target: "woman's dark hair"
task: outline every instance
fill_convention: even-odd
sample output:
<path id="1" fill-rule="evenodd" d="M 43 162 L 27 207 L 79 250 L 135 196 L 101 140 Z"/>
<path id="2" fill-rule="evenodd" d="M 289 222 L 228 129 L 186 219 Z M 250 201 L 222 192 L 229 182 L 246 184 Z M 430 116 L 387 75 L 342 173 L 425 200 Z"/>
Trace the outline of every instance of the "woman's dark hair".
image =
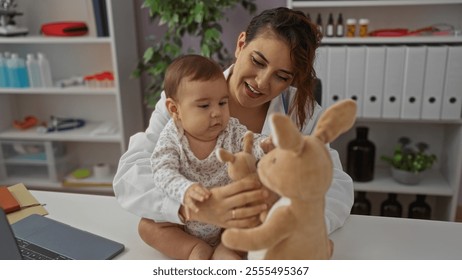
<path id="1" fill-rule="evenodd" d="M 294 10 L 284 7 L 277 8 L 266 10 L 253 18 L 247 28 L 245 43 L 247 44 L 264 33 L 270 31 L 287 43 L 290 49 L 290 53 L 295 75 L 294 77 L 293 84 L 297 89 L 297 93 L 294 102 L 289 109 L 289 114 L 296 110 L 297 112 L 297 124 L 301 129 L 306 121 L 307 111 L 312 116 L 315 104 L 314 90 L 316 75 L 313 65 L 315 57 L 315 52 L 319 45 L 322 37 L 315 24 L 313 24 L 303 12 Z"/>
<path id="2" fill-rule="evenodd" d="M 184 79 L 188 79 L 190 81 L 201 81 L 214 80 L 218 78 L 224 79 L 224 76 L 221 67 L 214 61 L 206 57 L 194 54 L 187 54 L 189 55 L 184 55 L 177 58 L 169 65 L 166 71 L 164 82 L 164 90 L 167 98 L 171 98 L 176 99 L 179 85 Z"/>

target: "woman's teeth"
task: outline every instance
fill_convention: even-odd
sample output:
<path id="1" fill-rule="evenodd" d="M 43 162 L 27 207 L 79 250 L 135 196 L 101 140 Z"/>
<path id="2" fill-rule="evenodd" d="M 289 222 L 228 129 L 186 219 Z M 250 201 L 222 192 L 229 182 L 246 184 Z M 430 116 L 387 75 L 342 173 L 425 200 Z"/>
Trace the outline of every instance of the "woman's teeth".
<path id="1" fill-rule="evenodd" d="M 262 93 L 258 91 L 253 88 L 250 84 L 246 83 L 247 86 L 253 93 L 261 95 L 260 94 Z"/>

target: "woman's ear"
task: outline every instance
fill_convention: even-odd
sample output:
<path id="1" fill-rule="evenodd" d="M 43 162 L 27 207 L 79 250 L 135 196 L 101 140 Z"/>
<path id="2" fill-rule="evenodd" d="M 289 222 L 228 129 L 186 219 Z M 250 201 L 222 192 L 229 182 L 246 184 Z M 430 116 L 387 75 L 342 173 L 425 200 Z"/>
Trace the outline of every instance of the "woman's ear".
<path id="1" fill-rule="evenodd" d="M 235 54 L 235 58 L 237 58 L 240 52 L 244 46 L 245 44 L 246 33 L 245 32 L 241 32 L 238 37 L 236 47 Z"/>
<path id="2" fill-rule="evenodd" d="M 166 107 L 170 115 L 174 120 L 178 120 L 179 118 L 179 114 L 178 107 L 175 101 L 171 98 L 167 98 L 166 101 Z"/>

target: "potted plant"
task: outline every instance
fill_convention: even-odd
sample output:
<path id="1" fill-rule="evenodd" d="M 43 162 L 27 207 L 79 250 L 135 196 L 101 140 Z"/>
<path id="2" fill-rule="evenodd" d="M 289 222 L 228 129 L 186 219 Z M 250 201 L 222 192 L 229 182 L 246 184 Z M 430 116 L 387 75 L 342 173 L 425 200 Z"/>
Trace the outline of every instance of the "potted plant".
<path id="1" fill-rule="evenodd" d="M 228 67 L 231 57 L 221 41 L 221 36 L 222 28 L 220 24 L 221 20 L 226 19 L 224 11 L 239 4 L 252 15 L 257 10 L 253 0 L 208 0 L 198 1 L 182 0 L 178 1 L 164 0 L 145 0 L 142 7 L 149 9 L 150 18 L 154 22 L 157 18 L 160 25 L 165 25 L 167 29 L 161 38 L 156 38 L 153 44 L 145 50 L 142 60 L 138 64 L 136 69 L 133 73 L 134 77 L 138 78 L 145 72 L 150 78 L 150 82 L 145 97 L 145 101 L 148 107 L 154 108 L 162 90 L 165 71 L 170 62 L 183 53 L 183 39 L 186 34 L 200 39 L 199 50 L 188 49 L 187 53 L 197 53 L 208 57 L 212 57 L 224 67 Z"/>
<path id="2" fill-rule="evenodd" d="M 423 172 L 431 168 L 433 164 L 437 159 L 436 155 L 427 153 L 428 146 L 425 142 L 420 142 L 414 145 L 411 145 L 411 140 L 406 137 L 402 137 L 397 141 L 399 142 L 394 151 L 393 156 L 381 156 L 381 159 L 390 164 L 391 166 L 392 177 L 398 182 L 409 185 L 419 184 L 423 176 Z"/>

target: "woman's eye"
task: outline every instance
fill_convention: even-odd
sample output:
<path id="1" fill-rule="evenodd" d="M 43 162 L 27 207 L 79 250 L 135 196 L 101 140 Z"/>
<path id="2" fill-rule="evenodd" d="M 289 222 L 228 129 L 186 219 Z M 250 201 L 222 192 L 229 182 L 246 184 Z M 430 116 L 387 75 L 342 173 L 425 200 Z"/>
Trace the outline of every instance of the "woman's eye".
<path id="1" fill-rule="evenodd" d="M 279 76 L 277 76 L 279 79 L 285 82 L 287 82 L 289 79 L 290 78 Z"/>
<path id="2" fill-rule="evenodd" d="M 256 59 L 254 59 L 256 58 L 252 56 L 251 58 L 253 63 L 258 66 L 264 66 L 264 64 L 260 62 Z"/>

